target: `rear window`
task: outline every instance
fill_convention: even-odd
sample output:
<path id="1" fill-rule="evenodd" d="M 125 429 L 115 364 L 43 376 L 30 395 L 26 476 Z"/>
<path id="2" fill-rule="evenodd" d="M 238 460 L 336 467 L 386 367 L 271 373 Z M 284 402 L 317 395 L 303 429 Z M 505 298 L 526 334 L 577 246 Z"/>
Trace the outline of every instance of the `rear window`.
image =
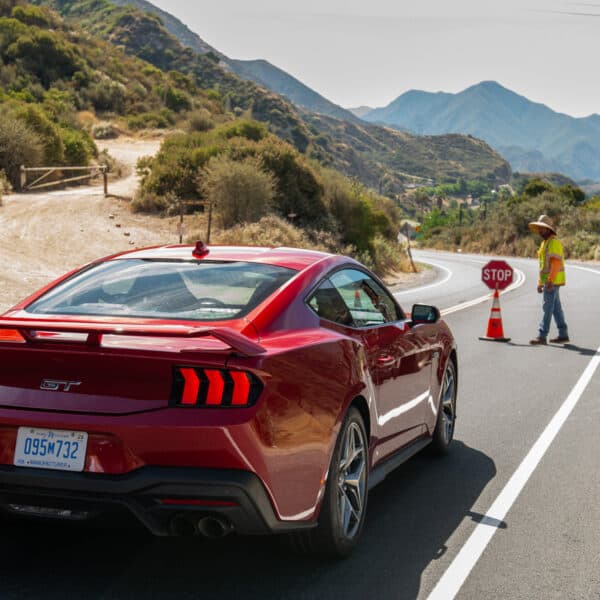
<path id="1" fill-rule="evenodd" d="M 51 290 L 26 308 L 27 312 L 34 314 L 107 316 L 214 321 L 236 319 L 246 314 L 272 294 L 297 272 L 287 268 L 247 262 L 185 262 L 132 259 L 120 259 L 102 263 L 77 274 Z"/>

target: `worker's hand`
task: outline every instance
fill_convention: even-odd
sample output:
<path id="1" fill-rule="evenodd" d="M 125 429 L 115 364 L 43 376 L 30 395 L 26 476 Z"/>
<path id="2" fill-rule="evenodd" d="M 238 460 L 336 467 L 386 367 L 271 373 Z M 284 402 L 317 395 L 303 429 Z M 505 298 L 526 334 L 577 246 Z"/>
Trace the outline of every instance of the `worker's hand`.
<path id="1" fill-rule="evenodd" d="M 546 290 L 549 291 L 553 291 L 551 290 L 555 287 L 554 286 L 553 282 L 549 281 L 548 281 L 545 286 Z"/>
<path id="2" fill-rule="evenodd" d="M 538 285 L 537 287 L 537 291 L 540 295 L 543 292 L 544 286 L 542 285 Z"/>

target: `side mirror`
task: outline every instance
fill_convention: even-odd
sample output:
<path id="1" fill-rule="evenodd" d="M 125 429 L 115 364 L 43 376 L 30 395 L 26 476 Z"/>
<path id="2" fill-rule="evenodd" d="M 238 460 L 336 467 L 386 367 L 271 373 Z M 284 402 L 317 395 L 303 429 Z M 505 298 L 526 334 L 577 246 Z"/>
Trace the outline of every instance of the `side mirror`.
<path id="1" fill-rule="evenodd" d="M 433 324 L 438 322 L 441 317 L 439 309 L 434 306 L 416 304 L 412 307 L 411 316 L 412 324 L 414 325 L 427 323 L 428 324 Z"/>

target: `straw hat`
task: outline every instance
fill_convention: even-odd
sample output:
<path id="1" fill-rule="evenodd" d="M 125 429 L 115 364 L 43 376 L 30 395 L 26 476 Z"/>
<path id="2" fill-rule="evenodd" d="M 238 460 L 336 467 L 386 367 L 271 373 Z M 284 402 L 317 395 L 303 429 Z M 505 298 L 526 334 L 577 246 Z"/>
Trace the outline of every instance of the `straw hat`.
<path id="1" fill-rule="evenodd" d="M 530 222 L 528 225 L 530 231 L 534 233 L 539 233 L 540 228 L 544 228 L 549 229 L 556 235 L 556 230 L 552 221 L 547 215 L 541 215 L 538 220 L 534 222 Z"/>

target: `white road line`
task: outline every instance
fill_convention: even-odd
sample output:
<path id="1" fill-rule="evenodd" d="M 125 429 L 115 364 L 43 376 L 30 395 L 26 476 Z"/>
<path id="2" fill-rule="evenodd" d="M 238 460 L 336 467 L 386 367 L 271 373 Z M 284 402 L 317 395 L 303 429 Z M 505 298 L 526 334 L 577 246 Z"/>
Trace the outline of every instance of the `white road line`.
<path id="1" fill-rule="evenodd" d="M 593 269 L 591 268 L 583 267 L 576 265 L 574 265 L 567 263 L 567 267 L 576 269 L 596 274 L 596 275 L 600 275 L 600 270 Z"/>
<path id="2" fill-rule="evenodd" d="M 434 283 L 419 287 L 413 288 L 400 292 L 392 294 L 397 297 L 398 296 L 409 293 L 412 293 L 416 291 L 421 291 L 426 289 L 430 289 L 444 284 L 451 279 L 452 275 L 453 275 L 451 270 L 441 265 L 425 260 L 421 261 L 432 266 L 440 269 L 446 272 L 446 276 L 441 280 Z"/>
<path id="3" fill-rule="evenodd" d="M 454 313 L 487 301 L 491 298 L 492 293 L 488 293 L 488 294 L 472 300 L 441 310 L 441 315 L 444 316 Z M 517 280 L 502 292 L 501 293 L 502 295 L 519 288 L 526 282 L 526 275 L 521 271 L 515 268 L 515 272 L 517 275 Z"/>
<path id="4" fill-rule="evenodd" d="M 453 274 L 451 270 L 437 263 L 433 263 L 426 259 L 420 259 L 425 263 L 440 269 L 446 272 L 444 279 L 429 285 L 413 288 L 392 294 L 396 297 L 408 293 L 413 293 L 445 284 L 451 278 Z M 467 301 L 451 307 L 441 310 L 441 315 L 445 316 L 487 301 L 491 298 L 491 292 L 485 295 L 472 300 Z M 515 269 L 516 281 L 501 293 L 504 294 L 519 288 L 526 282 L 526 275 L 520 269 Z"/>
<path id="5" fill-rule="evenodd" d="M 498 528 L 492 524 L 503 521 L 507 514 L 580 399 L 587 386 L 600 364 L 600 348 L 599 348 L 571 392 L 492 505 L 428 597 L 428 600 L 453 600 L 489 543 Z"/>

